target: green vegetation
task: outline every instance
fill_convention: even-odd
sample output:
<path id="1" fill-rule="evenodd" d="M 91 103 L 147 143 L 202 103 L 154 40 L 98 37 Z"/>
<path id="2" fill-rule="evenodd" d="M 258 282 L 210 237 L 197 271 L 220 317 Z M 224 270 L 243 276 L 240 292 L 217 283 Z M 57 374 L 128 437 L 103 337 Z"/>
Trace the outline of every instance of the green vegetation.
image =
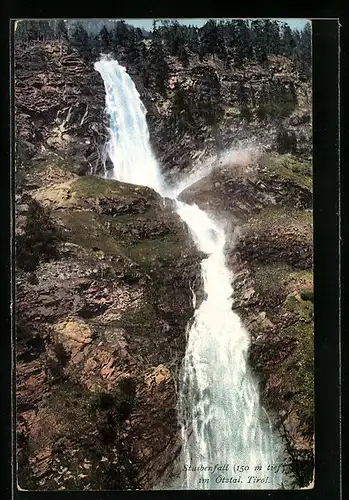
<path id="1" fill-rule="evenodd" d="M 300 295 L 295 295 L 289 294 L 287 297 L 283 305 L 283 308 L 297 316 L 299 321 L 304 322 L 308 322 L 313 319 L 314 307 L 312 301 L 303 299 Z"/>
<path id="2" fill-rule="evenodd" d="M 54 182 L 66 182 L 75 176 L 77 172 L 74 168 L 74 164 L 72 164 L 70 159 L 68 160 L 62 156 L 52 151 L 45 151 L 45 153 L 38 155 L 30 160 L 30 168 L 28 168 L 26 163 L 25 166 L 20 168 L 20 172 L 24 173 L 25 182 L 33 183 L 40 186 Z"/>
<path id="3" fill-rule="evenodd" d="M 264 208 L 254 216 L 249 219 L 248 224 L 249 232 L 257 235 L 262 234 L 266 231 L 272 229 L 285 229 L 295 227 L 302 229 L 302 237 L 312 241 L 312 212 L 302 210 L 292 209 L 288 207 L 278 206 L 268 206 Z"/>
<path id="4" fill-rule="evenodd" d="M 255 261 L 250 264 L 253 275 L 255 289 L 258 294 L 263 300 L 266 308 L 272 316 L 277 315 L 283 315 L 284 312 L 292 313 L 295 318 L 300 322 L 311 322 L 313 318 L 313 274 L 311 269 L 301 271 L 297 271 L 291 266 L 281 261 L 279 262 L 267 263 Z M 279 306 L 283 310 L 280 313 Z"/>
<path id="5" fill-rule="evenodd" d="M 290 283 L 295 283 L 297 284 L 300 296 L 304 301 L 309 301 L 314 303 L 314 297 L 313 276 L 313 272 L 314 271 L 311 269 L 300 271 L 291 273 L 290 278 Z"/>
<path id="6" fill-rule="evenodd" d="M 153 327 L 156 322 L 158 318 L 157 314 L 152 304 L 144 300 L 137 308 L 133 308 L 123 313 L 122 317 L 120 320 L 120 326 L 128 328 L 132 328 L 134 327 L 143 329 L 144 328 L 149 328 Z"/>
<path id="7" fill-rule="evenodd" d="M 151 273 L 167 263 L 172 263 L 181 256 L 181 252 L 182 250 L 176 236 L 171 234 L 165 237 L 160 237 L 156 239 L 148 240 L 140 240 L 140 242 L 127 248 L 128 255 L 143 268 L 146 272 Z"/>
<path id="8" fill-rule="evenodd" d="M 302 287 L 300 292 L 301 298 L 305 301 L 309 301 L 314 302 L 314 291 L 312 286 L 310 287 Z"/>
<path id="9" fill-rule="evenodd" d="M 288 281 L 293 268 L 283 262 L 277 262 L 268 264 L 257 262 L 252 262 L 251 266 L 253 273 L 256 290 L 261 296 L 265 297 L 276 294 L 282 296 L 285 292 Z"/>
<path id="10" fill-rule="evenodd" d="M 291 353 L 282 364 L 280 375 L 283 381 L 283 394 L 287 394 L 290 399 L 287 406 L 296 410 L 306 433 L 312 434 L 313 430 L 314 367 L 314 311 L 312 287 L 313 275 L 311 270 L 297 271 L 281 262 L 277 263 L 260 265 L 253 264 L 254 286 L 263 298 L 270 300 L 270 307 L 265 308 L 270 318 L 278 321 L 286 314 L 291 315 L 288 319 L 290 325 L 281 327 L 286 346 L 289 342 L 293 347 Z M 304 295 L 304 290 L 308 291 Z M 289 289 L 293 290 L 290 294 Z"/>
<path id="11" fill-rule="evenodd" d="M 70 186 L 79 198 L 101 198 L 106 196 L 119 195 L 124 196 L 131 193 L 135 194 L 136 196 L 142 194 L 142 190 L 147 190 L 147 188 L 132 185 L 115 180 L 105 179 L 101 177 L 93 176 L 85 176 L 78 179 Z"/>
<path id="12" fill-rule="evenodd" d="M 70 242 L 80 246 L 88 250 L 92 250 L 92 248 L 98 248 L 104 253 L 113 256 L 119 256 L 123 254 L 120 242 L 113 238 L 104 222 L 103 217 L 93 212 L 87 211 L 70 211 L 66 210 L 61 212 L 58 216 L 68 230 L 66 237 Z"/>
<path id="13" fill-rule="evenodd" d="M 187 67 L 189 63 L 189 55 L 197 55 L 202 62 L 205 57 L 219 58 L 226 67 L 241 67 L 248 61 L 254 61 L 260 64 L 268 64 L 268 55 L 279 55 L 291 58 L 304 77 L 309 79 L 311 72 L 311 28 L 308 22 L 302 31 L 292 30 L 287 23 L 273 20 L 209 20 L 200 28 L 182 25 L 176 20 L 154 21 L 152 32 L 147 32 L 128 24 L 123 20 L 114 21 L 102 20 L 70 20 L 66 21 L 58 20 L 23 20 L 19 22 L 15 34 L 16 41 L 26 43 L 35 40 L 64 40 L 77 50 L 87 61 L 98 58 L 101 52 L 111 52 L 116 58 L 120 51 L 128 62 L 136 62 L 145 86 L 152 78 L 160 93 L 165 90 L 168 68 L 167 60 L 169 56 L 177 57 L 183 66 Z M 152 41 L 147 46 L 144 41 Z"/>
<path id="14" fill-rule="evenodd" d="M 295 110 L 297 103 L 296 91 L 293 85 L 286 87 L 280 84 L 276 85 L 269 84 L 268 87 L 263 85 L 257 105 L 256 114 L 258 119 L 262 120 L 279 117 L 287 117 Z"/>
<path id="15" fill-rule="evenodd" d="M 65 159 L 64 158 L 55 153 L 47 151 L 44 155 L 40 155 L 32 160 L 31 165 L 31 170 L 39 171 L 43 171 L 49 167 L 65 168 L 68 170 Z"/>
<path id="16" fill-rule="evenodd" d="M 302 285 L 309 286 L 313 287 L 313 270 L 311 269 L 305 269 L 307 270 L 293 271 L 290 275 L 290 280 L 294 282 L 300 283 Z"/>
<path id="17" fill-rule="evenodd" d="M 51 218 L 49 212 L 42 207 L 37 201 L 31 198 L 28 201 L 28 210 L 26 216 L 26 222 L 21 234 L 16 234 L 16 263 L 19 268 L 26 271 L 34 271 L 41 260 L 45 261 L 58 258 L 57 244 L 62 240 L 62 233 Z"/>
<path id="18" fill-rule="evenodd" d="M 116 225 L 134 222 L 136 216 L 128 214 L 117 216 L 103 215 L 90 211 L 63 210 L 56 215 L 68 231 L 65 236 L 70 242 L 78 245 L 89 251 L 97 247 L 103 254 L 130 258 L 135 262 L 147 273 L 158 272 L 159 267 L 180 257 L 181 253 L 181 247 L 178 242 L 178 236 L 174 233 L 162 235 L 150 240 L 143 238 L 134 240 L 128 232 L 117 231 Z M 125 192 L 118 182 L 110 184 L 110 181 L 100 180 L 102 189 L 97 190 L 95 183 L 79 183 L 86 177 L 78 180 L 79 186 L 77 192 L 79 196 L 88 196 L 100 194 L 115 194 L 120 189 Z M 156 210 L 152 206 L 147 212 L 137 215 L 137 219 L 153 219 L 157 217 Z M 125 185 L 127 189 L 135 189 L 130 185 Z"/>
<path id="19" fill-rule="evenodd" d="M 301 159 L 290 154 L 281 155 L 275 154 L 265 154 L 260 158 L 259 163 L 264 170 L 262 174 L 269 178 L 270 176 L 275 175 L 281 179 L 289 180 L 302 187 L 312 190 L 312 167 L 309 161 Z"/>
<path id="20" fill-rule="evenodd" d="M 313 431 L 313 410 L 314 388 L 314 325 L 313 321 L 306 323 L 302 321 L 298 321 L 286 329 L 284 333 L 295 343 L 295 347 L 290 357 L 286 360 L 284 370 L 287 375 L 286 380 L 285 393 L 289 392 L 294 395 L 292 399 L 302 424 L 305 424 L 310 435 Z"/>

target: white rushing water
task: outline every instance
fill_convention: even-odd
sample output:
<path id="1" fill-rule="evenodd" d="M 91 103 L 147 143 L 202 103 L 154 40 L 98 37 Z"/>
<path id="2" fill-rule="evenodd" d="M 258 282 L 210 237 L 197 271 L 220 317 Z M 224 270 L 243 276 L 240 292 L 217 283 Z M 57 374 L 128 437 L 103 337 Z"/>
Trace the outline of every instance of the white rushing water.
<path id="1" fill-rule="evenodd" d="M 188 225 L 198 248 L 210 255 L 202 263 L 202 274 L 206 297 L 196 310 L 194 320 L 188 331 L 187 347 L 179 381 L 178 410 L 182 432 L 181 473 L 173 488 L 184 489 L 275 489 L 280 487 L 282 479 L 281 474 L 270 471 L 270 466 L 279 463 L 277 444 L 272 434 L 269 418 L 259 403 L 258 386 L 251 373 L 248 364 L 249 335 L 237 315 L 232 309 L 232 276 L 226 264 L 224 251 L 226 238 L 224 231 L 204 212 L 195 205 L 190 206 L 177 200 L 178 214 Z M 167 193 L 160 176 L 158 165 L 151 151 L 144 107 L 133 82 L 123 67 L 115 61 L 105 59 L 94 64 L 105 82 L 107 111 L 110 117 L 109 154 L 114 166 L 112 177 L 121 181 L 149 186 L 162 194 Z"/>
<path id="2" fill-rule="evenodd" d="M 106 109 L 110 119 L 109 140 L 107 147 L 107 151 L 114 166 L 113 177 L 121 181 L 150 187 L 162 193 L 162 183 L 157 162 L 152 153 L 149 140 L 149 133 L 146 120 L 146 110 L 140 98 L 134 83 L 127 73 L 125 69 L 114 60 L 102 60 L 95 63 L 95 69 L 102 75 L 106 91 Z"/>

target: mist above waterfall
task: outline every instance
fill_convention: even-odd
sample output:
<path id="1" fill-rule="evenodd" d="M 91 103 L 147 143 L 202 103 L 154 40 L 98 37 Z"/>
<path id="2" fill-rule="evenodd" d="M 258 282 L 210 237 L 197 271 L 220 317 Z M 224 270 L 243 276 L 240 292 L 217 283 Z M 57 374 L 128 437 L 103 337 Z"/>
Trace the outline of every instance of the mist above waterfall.
<path id="1" fill-rule="evenodd" d="M 187 188 L 201 179 L 207 176 L 213 171 L 220 168 L 229 168 L 244 175 L 247 175 L 253 172 L 255 164 L 262 153 L 263 149 L 262 145 L 254 143 L 250 143 L 239 146 L 235 145 L 229 148 L 227 148 L 218 155 L 211 155 L 194 164 L 190 171 L 182 174 L 177 182 L 172 187 L 167 187 L 167 191 L 170 196 L 176 197 Z"/>

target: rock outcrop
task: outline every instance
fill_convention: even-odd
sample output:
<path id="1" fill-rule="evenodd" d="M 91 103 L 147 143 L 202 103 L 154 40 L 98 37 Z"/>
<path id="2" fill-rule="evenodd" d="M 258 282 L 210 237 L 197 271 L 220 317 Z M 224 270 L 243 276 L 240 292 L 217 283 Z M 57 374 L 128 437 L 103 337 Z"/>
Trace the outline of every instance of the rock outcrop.
<path id="1" fill-rule="evenodd" d="M 66 158 L 74 158 L 74 170 L 78 173 L 92 173 L 103 169 L 103 149 L 106 141 L 105 100 L 104 86 L 99 74 L 76 53 L 63 44 L 37 42 L 28 46 L 16 45 L 14 62 L 15 66 L 16 162 L 18 170 L 28 167 L 28 161 L 36 155 L 48 150 Z"/>
<path id="2" fill-rule="evenodd" d="M 31 181 L 37 188 L 18 195 L 16 207 L 17 278 L 16 302 L 17 344 L 17 408 L 19 485 L 25 489 L 103 489 L 152 488 L 178 452 L 175 383 L 175 376 L 185 348 L 185 326 L 193 313 L 192 292 L 200 287 L 200 255 L 192 245 L 185 226 L 174 212 L 170 202 L 165 202 L 151 189 L 88 176 L 80 177 L 52 163 L 46 172 L 31 170 Z"/>
<path id="3" fill-rule="evenodd" d="M 254 63 L 246 63 L 242 69 L 228 68 L 218 59 L 207 55 L 202 62 L 197 56 L 191 55 L 187 68 L 183 66 L 177 57 L 168 57 L 169 74 L 165 94 L 160 94 L 152 80 L 145 86 L 137 61 L 129 62 L 121 47 L 116 56 L 120 63 L 124 65 L 134 81 L 147 110 L 147 118 L 152 146 L 168 180 L 176 180 L 180 171 L 186 171 L 210 155 L 218 155 L 225 150 L 237 145 L 252 145 L 280 153 L 292 153 L 310 160 L 312 148 L 311 115 L 311 83 L 302 78 L 291 61 L 283 56 L 269 56 L 267 65 L 261 66 Z M 37 42 L 28 47 L 17 45 L 15 53 L 15 93 L 18 165 L 22 164 L 44 148 L 49 149 L 66 157 L 74 157 L 76 171 L 82 173 L 100 172 L 109 167 L 105 151 L 106 121 L 104 110 L 105 95 L 102 79 L 93 67 L 93 61 L 86 63 L 77 52 L 64 44 Z M 147 44 L 145 50 L 151 50 Z"/>

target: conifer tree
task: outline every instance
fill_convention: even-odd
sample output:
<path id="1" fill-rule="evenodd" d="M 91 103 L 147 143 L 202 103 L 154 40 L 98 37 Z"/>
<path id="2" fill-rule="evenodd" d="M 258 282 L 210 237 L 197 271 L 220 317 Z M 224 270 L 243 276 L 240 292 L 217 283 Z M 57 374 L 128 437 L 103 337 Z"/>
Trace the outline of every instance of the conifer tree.
<path id="1" fill-rule="evenodd" d="M 61 19 L 59 20 L 58 20 L 56 25 L 55 30 L 56 37 L 60 40 L 64 41 L 68 41 L 69 39 L 67 27 L 65 22 Z"/>
<path id="2" fill-rule="evenodd" d="M 249 107 L 247 91 L 242 82 L 241 81 L 239 86 L 238 93 L 238 98 L 240 105 L 240 113 L 242 118 L 245 119 L 249 120 L 251 117 L 251 113 Z"/>
<path id="3" fill-rule="evenodd" d="M 147 87 L 149 84 L 150 80 L 150 76 L 151 76 L 149 67 L 148 50 L 145 45 L 142 41 L 139 45 L 138 50 L 139 72 L 142 78 L 143 84 Z"/>
<path id="4" fill-rule="evenodd" d="M 153 30 L 152 42 L 150 51 L 150 62 L 154 69 L 156 86 L 160 93 L 164 93 L 166 87 L 165 83 L 168 79 L 168 75 L 169 69 L 167 64 L 164 50 L 161 35 L 158 29 Z M 156 25 L 154 20 L 155 27 Z"/>
<path id="5" fill-rule="evenodd" d="M 110 34 L 105 26 L 104 25 L 99 34 L 101 51 L 104 53 L 108 53 L 110 51 L 111 47 L 111 38 Z"/>
<path id="6" fill-rule="evenodd" d="M 254 49 L 255 54 L 257 62 L 261 64 L 265 63 L 267 60 L 267 49 L 265 25 L 263 20 L 253 20 L 251 24 L 251 31 Z"/>
<path id="7" fill-rule="evenodd" d="M 303 29 L 300 34 L 299 46 L 299 50 L 301 65 L 301 69 L 306 77 L 309 78 L 311 74 L 311 66 L 312 62 L 311 47 L 312 41 L 311 26 L 308 22 Z"/>
<path id="8" fill-rule="evenodd" d="M 295 38 L 290 26 L 286 23 L 283 23 L 281 29 L 281 53 L 285 56 L 290 58 L 294 55 L 294 51 L 296 46 Z"/>
<path id="9" fill-rule="evenodd" d="M 76 48 L 85 60 L 88 60 L 91 54 L 91 49 L 89 41 L 89 36 L 86 30 L 85 30 L 80 22 L 77 22 L 73 30 L 71 38 L 71 45 Z"/>

